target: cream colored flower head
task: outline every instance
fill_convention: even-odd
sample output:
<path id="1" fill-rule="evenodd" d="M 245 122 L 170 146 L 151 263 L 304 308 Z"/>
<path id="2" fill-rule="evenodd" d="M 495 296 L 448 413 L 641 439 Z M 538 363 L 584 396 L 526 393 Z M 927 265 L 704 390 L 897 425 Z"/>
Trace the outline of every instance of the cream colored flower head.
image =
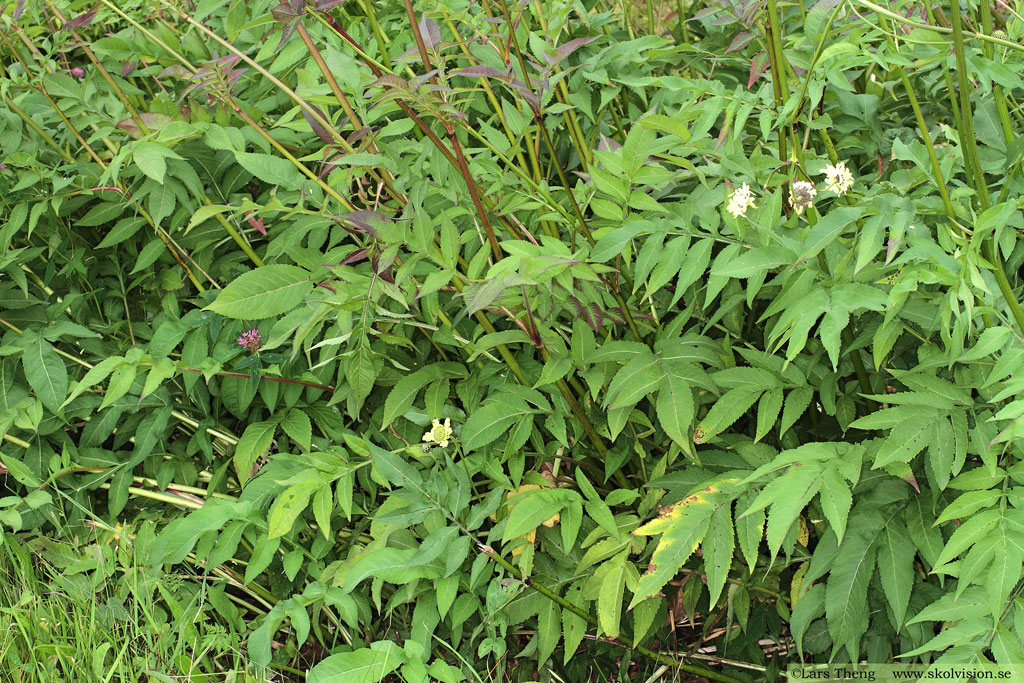
<path id="1" fill-rule="evenodd" d="M 813 184 L 805 181 L 798 181 L 792 184 L 790 198 L 791 203 L 797 215 L 801 215 L 805 207 L 813 205 L 813 198 L 817 195 L 817 190 Z"/>
<path id="2" fill-rule="evenodd" d="M 846 166 L 844 162 L 840 162 L 834 166 L 830 165 L 826 166 L 824 171 L 826 178 L 826 190 L 834 192 L 836 195 L 841 196 L 847 193 L 852 187 L 854 183 L 854 178 L 852 173 Z"/>
<path id="3" fill-rule="evenodd" d="M 745 183 L 729 195 L 729 203 L 726 210 L 735 217 L 745 216 L 748 208 L 752 207 L 756 208 L 752 191 L 748 184 Z"/>
<path id="4" fill-rule="evenodd" d="M 445 418 L 443 425 L 436 417 L 432 422 L 432 428 L 423 435 L 423 441 L 426 442 L 436 444 L 443 448 L 448 446 L 449 440 L 453 434 L 450 424 L 450 418 Z"/>

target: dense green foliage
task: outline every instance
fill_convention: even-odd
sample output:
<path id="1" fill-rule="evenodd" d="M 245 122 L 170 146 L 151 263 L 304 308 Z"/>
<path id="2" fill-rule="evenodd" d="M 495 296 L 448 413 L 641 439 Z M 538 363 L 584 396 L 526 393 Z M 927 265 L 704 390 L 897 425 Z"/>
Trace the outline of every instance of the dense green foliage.
<path id="1" fill-rule="evenodd" d="M 770 679 L 793 660 L 1024 664 L 1024 445 L 1021 170 L 1022 21 L 1017 6 L 819 1 L 806 4 L 581 0 L 399 2 L 395 0 L 43 0 L 0 8 L 0 446 L 7 492 L 0 502 L 6 587 L 0 617 L 18 637 L 0 648 L 3 669 L 45 681 L 44 665 L 86 661 L 81 680 L 214 674 L 220 680 L 267 671 L 312 681 L 425 681 L 646 678 L 663 665 L 725 681 Z M 62 612 L 67 635 L 118 622 L 124 637 L 63 638 L 47 625 Z M 62 596 L 58 609 L 33 597 L 50 591 Z"/>

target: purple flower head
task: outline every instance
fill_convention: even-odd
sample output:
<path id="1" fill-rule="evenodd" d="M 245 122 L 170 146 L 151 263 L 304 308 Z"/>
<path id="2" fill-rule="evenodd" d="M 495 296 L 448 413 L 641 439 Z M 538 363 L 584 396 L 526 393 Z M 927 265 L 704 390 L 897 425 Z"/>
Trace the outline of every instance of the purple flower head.
<path id="1" fill-rule="evenodd" d="M 251 353 L 257 352 L 262 346 L 262 340 L 260 332 L 255 328 L 254 328 L 244 333 L 237 339 L 237 343 Z"/>
<path id="2" fill-rule="evenodd" d="M 79 79 L 84 78 L 85 72 L 83 68 L 79 67 L 73 67 L 70 72 L 73 77 Z"/>

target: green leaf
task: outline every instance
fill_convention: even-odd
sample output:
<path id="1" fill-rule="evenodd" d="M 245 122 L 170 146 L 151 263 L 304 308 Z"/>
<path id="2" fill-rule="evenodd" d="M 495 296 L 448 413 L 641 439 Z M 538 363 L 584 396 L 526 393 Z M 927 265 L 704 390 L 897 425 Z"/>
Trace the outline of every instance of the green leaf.
<path id="1" fill-rule="evenodd" d="M 645 396 L 656 388 L 664 376 L 659 359 L 648 351 L 631 360 L 617 372 L 609 385 L 603 405 L 610 410 L 632 406 Z"/>
<path id="2" fill-rule="evenodd" d="M 378 683 L 400 667 L 405 661 L 405 652 L 392 642 L 383 641 L 374 644 L 373 648 L 363 648 L 348 652 L 330 656 L 309 670 L 306 679 L 307 683 Z"/>
<path id="3" fill-rule="evenodd" d="M 434 364 L 420 369 L 404 377 L 398 381 L 385 399 L 381 427 L 384 428 L 393 423 L 395 419 L 406 412 L 412 406 L 416 396 L 421 388 L 444 375 L 440 365 Z"/>
<path id="4" fill-rule="evenodd" d="M 125 362 L 123 357 L 112 356 L 103 359 L 88 371 L 83 378 L 76 383 L 68 396 L 63 402 L 60 407 L 62 408 L 84 392 L 102 381 L 117 367 Z"/>
<path id="5" fill-rule="evenodd" d="M 762 508 L 750 514 L 744 514 L 756 497 L 755 491 L 746 491 L 738 498 L 735 507 L 735 530 L 743 556 L 747 563 L 749 571 L 753 573 L 757 561 L 759 546 L 764 534 L 765 515 Z"/>
<path id="6" fill-rule="evenodd" d="M 674 441 L 685 448 L 689 448 L 688 432 L 692 423 L 694 412 L 694 402 L 691 388 L 686 380 L 670 371 L 661 381 L 661 385 L 656 404 L 656 411 L 658 419 L 665 432 Z"/>
<path id="7" fill-rule="evenodd" d="M 245 482 L 251 475 L 253 466 L 257 460 L 267 452 L 271 445 L 277 425 L 277 421 L 263 421 L 250 424 L 240 438 L 235 448 L 233 459 L 240 481 Z"/>
<path id="8" fill-rule="evenodd" d="M 462 429 L 461 438 L 464 450 L 468 453 L 492 442 L 505 433 L 518 418 L 532 411 L 522 406 L 515 406 L 500 400 L 495 400 L 486 403 L 474 411 L 468 418 Z"/>
<path id="9" fill-rule="evenodd" d="M 545 599 L 538 614 L 538 650 L 537 663 L 542 666 L 551 656 L 556 648 L 561 636 L 561 610 L 558 604 L 552 600 Z"/>
<path id="10" fill-rule="evenodd" d="M 611 563 L 602 580 L 598 596 L 598 615 L 599 623 L 604 634 L 611 638 L 618 638 L 620 631 L 620 624 L 625 585 L 627 555 L 628 551 L 617 556 Z"/>
<path id="11" fill-rule="evenodd" d="M 363 403 L 370 393 L 381 368 L 381 363 L 372 351 L 368 340 L 364 335 L 358 342 L 355 351 L 345 366 L 345 376 L 351 390 L 350 403 L 350 413 L 355 416 L 361 408 Z"/>
<path id="12" fill-rule="evenodd" d="M 807 236 L 803 244 L 803 249 L 799 261 L 804 261 L 815 256 L 842 233 L 848 226 L 863 214 L 863 209 L 856 207 L 832 207 L 824 217 L 820 219 Z"/>
<path id="13" fill-rule="evenodd" d="M 561 489 L 533 489 L 517 495 L 511 499 L 512 509 L 506 522 L 502 540 L 506 542 L 527 534 L 560 512 L 572 500 L 579 500 L 579 494 L 573 491 Z"/>
<path id="14" fill-rule="evenodd" d="M 849 513 L 853 500 L 849 487 L 835 466 L 830 466 L 822 469 L 819 497 L 823 513 L 836 534 L 841 544 L 843 538 Z"/>
<path id="15" fill-rule="evenodd" d="M 826 589 L 826 613 L 829 632 L 835 646 L 839 648 L 860 637 L 868 629 L 868 611 L 867 590 L 875 565 L 876 537 L 884 522 L 880 514 L 874 511 L 867 511 L 852 518 L 844 541 L 831 565 L 831 570 Z"/>
<path id="16" fill-rule="evenodd" d="M 732 563 L 735 540 L 731 510 L 729 505 L 723 505 L 716 510 L 711 520 L 708 532 L 702 543 L 703 558 L 711 609 L 715 606 L 726 582 Z"/>
<path id="17" fill-rule="evenodd" d="M 153 545 L 149 560 L 152 565 L 181 563 L 195 545 L 200 535 L 209 531 L 219 529 L 227 522 L 237 516 L 234 504 L 212 499 L 197 510 L 186 516 L 174 520 L 164 528 Z M 239 507 L 237 514 L 244 516 L 245 509 Z"/>
<path id="18" fill-rule="evenodd" d="M 755 437 L 755 442 L 760 440 L 770 431 L 778 417 L 783 404 L 783 388 L 776 387 L 767 391 L 762 395 L 758 405 L 757 418 L 757 425 Z"/>
<path id="19" fill-rule="evenodd" d="M 27 381 L 41 402 L 53 413 L 59 413 L 66 396 L 68 387 L 68 374 L 64 362 L 49 343 L 39 336 L 25 348 L 22 357 L 22 364 Z"/>
<path id="20" fill-rule="evenodd" d="M 879 539 L 877 561 L 882 587 L 893 613 L 895 627 L 898 632 L 904 623 L 914 581 L 913 561 L 915 554 L 914 544 L 906 529 L 899 522 L 887 524 Z"/>
<path id="21" fill-rule="evenodd" d="M 229 318 L 255 320 L 277 316 L 288 312 L 300 304 L 312 290 L 314 285 L 307 270 L 295 266 L 278 264 L 259 267 L 246 273 L 237 278 L 220 291 L 215 301 L 206 308 Z"/>
<path id="22" fill-rule="evenodd" d="M 101 242 L 97 245 L 97 249 L 107 248 L 116 245 L 133 236 L 147 222 L 141 217 L 133 217 L 124 218 L 117 222 L 113 228 L 105 235 Z"/>
<path id="23" fill-rule="evenodd" d="M 269 154 L 241 152 L 235 151 L 235 157 L 239 164 L 247 171 L 262 181 L 272 185 L 277 185 L 288 190 L 298 190 L 302 185 L 303 177 L 296 167 L 289 161 Z"/>
<path id="24" fill-rule="evenodd" d="M 716 262 L 712 270 L 712 275 L 736 278 L 750 278 L 761 274 L 770 269 L 785 265 L 794 263 L 798 257 L 790 250 L 780 246 L 767 246 L 748 250 L 736 258 L 723 262 Z"/>
<path id="25" fill-rule="evenodd" d="M 798 654 L 803 658 L 803 638 L 811 622 L 825 614 L 825 585 L 819 583 L 812 586 L 801 598 L 793 609 L 790 621 L 790 628 L 798 649 Z"/>
<path id="26" fill-rule="evenodd" d="M 936 569 L 960 555 L 963 551 L 987 537 L 993 529 L 1000 521 L 1000 514 L 998 510 L 991 509 L 976 514 L 968 519 L 952 533 L 946 544 L 935 563 Z"/>
<path id="27" fill-rule="evenodd" d="M 166 158 L 182 159 L 182 158 L 166 146 L 151 142 L 137 142 L 132 146 L 133 160 L 140 170 L 157 183 L 164 183 L 166 168 Z"/>
<path id="28" fill-rule="evenodd" d="M 275 501 L 269 512 L 268 519 L 268 525 L 269 529 L 268 538 L 273 539 L 288 534 L 299 514 L 305 510 L 311 496 L 325 484 L 321 477 L 314 475 L 307 479 L 293 484 L 284 491 Z"/>
<path id="29" fill-rule="evenodd" d="M 297 409 L 292 409 L 281 421 L 281 426 L 285 433 L 295 442 L 307 450 L 311 450 L 312 428 L 309 416 L 301 410 Z"/>
<path id="30" fill-rule="evenodd" d="M 693 443 L 705 443 L 729 427 L 747 411 L 761 395 L 763 390 L 731 389 L 718 400 L 698 426 L 694 433 Z"/>
<path id="31" fill-rule="evenodd" d="M 576 652 L 587 632 L 588 627 L 587 620 L 568 609 L 563 609 L 562 614 L 562 628 L 564 640 L 563 647 L 564 652 L 563 663 L 567 664 L 570 659 Z M 572 604 L 577 605 L 586 610 L 589 609 L 589 603 L 584 603 L 581 596 L 582 590 L 579 583 L 574 583 L 568 590 L 565 597 Z"/>

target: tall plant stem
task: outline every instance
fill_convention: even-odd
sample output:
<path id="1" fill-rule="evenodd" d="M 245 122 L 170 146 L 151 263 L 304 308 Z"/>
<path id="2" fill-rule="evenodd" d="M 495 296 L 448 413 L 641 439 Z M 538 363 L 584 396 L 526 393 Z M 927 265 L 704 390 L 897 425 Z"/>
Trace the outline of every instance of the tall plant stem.
<path id="1" fill-rule="evenodd" d="M 471 196 L 474 206 L 488 239 L 495 261 L 501 260 L 502 253 L 489 218 L 481 200 L 478 186 L 471 174 L 463 151 L 454 129 L 446 120 L 445 125 L 451 147 L 455 155 L 457 167 L 463 177 Z M 404 0 L 404 4 L 424 69 L 429 73 L 432 69 L 431 61 L 425 43 L 410 0 Z M 438 76 L 434 75 L 430 79 L 436 82 Z"/>
<path id="2" fill-rule="evenodd" d="M 576 199 L 566 174 L 556 154 L 550 138 L 541 116 L 537 113 L 536 118 L 539 129 L 547 147 L 562 184 L 568 194 L 582 232 L 592 246 L 596 242 L 588 226 L 583 212 Z M 623 312 L 632 333 L 638 341 L 642 341 L 642 337 L 630 312 L 627 304 L 617 287 L 612 287 L 613 295 Z M 575 250 L 575 239 L 571 247 Z"/>
<path id="3" fill-rule="evenodd" d="M 296 26 L 298 34 L 303 41 L 342 108 L 356 131 L 362 130 L 364 127 L 328 66 L 300 20 Z M 378 171 L 370 169 L 372 175 L 382 183 L 390 195 L 403 207 L 406 203 L 406 199 L 393 188 L 394 179 L 390 172 L 382 168 Z M 343 148 L 347 152 L 352 154 L 356 150 L 347 144 Z M 377 152 L 376 145 L 371 141 L 370 146 L 372 151 Z"/>
<path id="4" fill-rule="evenodd" d="M 965 58 L 961 11 L 959 0 L 951 0 L 951 17 L 954 47 L 957 67 L 962 127 L 958 132 L 965 159 L 965 164 L 971 167 L 974 180 L 974 186 L 980 210 L 983 212 L 991 206 L 988 189 L 980 163 L 973 122 L 973 111 L 970 99 L 971 87 L 967 77 L 967 67 Z M 1024 309 L 1017 299 L 1006 273 L 993 235 L 982 236 L 982 254 L 992 265 L 997 285 L 1015 320 L 1019 331 L 1024 332 Z"/>
<path id="5" fill-rule="evenodd" d="M 775 0 L 768 0 L 768 9 L 769 21 L 767 41 L 769 62 L 772 73 L 772 83 L 776 104 L 776 108 L 780 114 L 785 102 L 785 98 L 783 89 L 787 76 L 780 60 L 781 50 L 781 39 L 778 34 L 779 30 L 776 5 Z M 778 133 L 778 154 L 780 163 L 784 164 L 788 162 L 786 131 L 780 126 Z"/>

